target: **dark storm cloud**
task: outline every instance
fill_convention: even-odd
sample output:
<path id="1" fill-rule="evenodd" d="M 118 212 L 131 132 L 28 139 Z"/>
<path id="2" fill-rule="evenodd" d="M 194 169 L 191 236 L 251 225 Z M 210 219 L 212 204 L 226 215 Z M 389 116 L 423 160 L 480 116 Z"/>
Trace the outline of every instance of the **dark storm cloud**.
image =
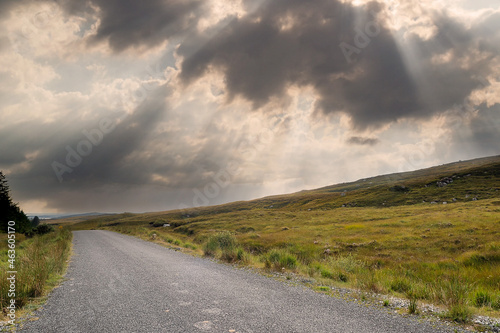
<path id="1" fill-rule="evenodd" d="M 115 209 L 120 210 L 136 210 L 147 209 L 149 203 L 158 210 L 163 201 L 166 207 L 179 200 L 192 205 L 194 193 L 191 189 L 201 187 L 214 181 L 212 177 L 225 167 L 240 133 L 227 134 L 223 124 L 212 124 L 196 133 L 190 128 L 174 128 L 167 131 L 158 131 L 158 127 L 170 118 L 170 109 L 167 101 L 172 92 L 168 86 L 162 86 L 151 92 L 143 103 L 130 115 L 124 118 L 112 113 L 83 122 L 79 118 L 78 105 L 73 106 L 77 110 L 58 122 L 42 124 L 28 121 L 0 130 L 0 170 L 11 169 L 8 178 L 18 197 L 24 200 L 45 200 L 50 207 L 68 211 Z M 79 143 L 89 138 L 82 132 L 92 133 L 99 128 L 102 119 L 107 119 L 109 133 L 104 134 L 101 141 L 97 135 L 93 139 L 101 142 L 92 146 L 92 151 L 86 156 L 82 156 L 76 166 L 68 164 L 68 150 L 77 151 Z M 155 179 L 154 175 L 164 176 L 169 181 L 165 183 Z M 138 199 L 140 188 L 149 189 Z M 120 202 L 121 193 L 131 196 Z M 136 208 L 128 207 L 125 202 L 134 203 Z M 62 178 L 62 182 L 58 181 L 57 171 Z M 24 162 L 29 162 L 23 167 L 19 166 Z M 71 160 L 76 161 L 73 152 Z M 174 205 L 168 208 L 178 208 Z"/>
<path id="2" fill-rule="evenodd" d="M 352 137 L 350 137 L 347 141 L 348 144 L 357 145 L 362 145 L 373 146 L 379 143 L 380 141 L 379 139 L 375 138 L 371 138 L 354 136 Z"/>
<path id="3" fill-rule="evenodd" d="M 94 12 L 97 6 L 100 20 L 96 35 L 90 41 L 94 43 L 106 40 L 115 52 L 119 52 L 131 47 L 141 46 L 152 47 L 157 45 L 172 37 L 184 33 L 196 25 L 202 10 L 202 0 L 147 0 L 143 1 L 127 0 L 89 0 L 85 1 L 75 0 L 60 0 L 61 5 L 72 15 L 81 15 Z"/>
<path id="4" fill-rule="evenodd" d="M 95 190 L 104 184 L 120 184 L 121 189 L 134 184 L 147 183 L 149 170 L 146 163 L 128 160 L 132 153 L 141 150 L 150 139 L 149 135 L 155 128 L 160 118 L 166 111 L 165 96 L 169 95 L 168 88 L 162 87 L 151 93 L 146 101 L 137 108 L 133 114 L 119 121 L 118 116 L 113 114 L 85 122 L 80 121 L 78 112 L 70 113 L 65 120 L 46 124 L 35 124 L 29 121 L 2 130 L 0 137 L 1 143 L 0 168 L 25 161 L 29 161 L 29 167 L 15 167 L 8 175 L 12 184 L 24 199 L 44 199 L 53 207 L 64 208 L 78 205 L 74 196 L 68 195 L 69 192 Z M 94 139 L 90 154 L 79 154 L 79 158 L 75 156 L 79 143 L 90 139 L 82 131 L 94 133 L 96 129 L 106 128 L 108 132 L 101 135 L 90 134 Z M 73 151 L 70 161 L 73 165 L 67 162 L 69 151 Z M 36 158 L 30 160 L 29 155 L 36 152 Z M 63 182 L 58 181 L 58 172 Z M 88 151 L 88 145 L 82 149 Z"/>
<path id="5" fill-rule="evenodd" d="M 489 107 L 484 104 L 479 106 L 477 115 L 471 122 L 466 131 L 455 131 L 455 142 L 458 151 L 462 145 L 462 149 L 466 147 L 475 152 L 480 152 L 483 156 L 490 155 L 496 155 L 500 154 L 500 148 L 498 143 L 500 142 L 500 104 L 495 104 Z"/>
<path id="6" fill-rule="evenodd" d="M 409 39 L 420 51 L 416 58 L 420 67 L 416 72 L 422 77 L 420 81 L 416 80 L 401 49 L 379 14 L 382 5 L 374 1 L 362 8 L 330 0 L 317 0 L 305 2 L 300 0 L 277 0 L 264 3 L 253 12 L 241 18 L 235 18 L 214 38 L 207 39 L 201 49 L 197 49 L 203 36 L 184 43 L 177 52 L 186 58 L 182 65 L 182 78 L 185 84 L 189 84 L 213 68 L 223 73 L 226 80 L 229 101 L 239 95 L 252 103 L 256 109 L 266 104 L 274 97 L 283 98 L 289 85 L 312 86 L 320 96 L 315 108 L 321 113 L 346 112 L 351 116 L 355 128 L 377 126 L 403 118 L 414 118 L 425 117 L 444 110 L 468 96 L 472 90 L 482 86 L 478 77 L 488 73 L 488 62 L 494 54 L 487 54 L 491 43 L 475 35 L 463 25 L 442 14 L 435 14 L 433 19 L 438 31 L 435 37 L 425 41 L 412 34 Z M 453 51 L 453 60 L 443 64 L 435 64 L 432 58 Z M 477 51 L 484 53 L 485 59 L 476 59 L 470 55 Z M 469 63 L 463 67 L 458 60 Z"/>

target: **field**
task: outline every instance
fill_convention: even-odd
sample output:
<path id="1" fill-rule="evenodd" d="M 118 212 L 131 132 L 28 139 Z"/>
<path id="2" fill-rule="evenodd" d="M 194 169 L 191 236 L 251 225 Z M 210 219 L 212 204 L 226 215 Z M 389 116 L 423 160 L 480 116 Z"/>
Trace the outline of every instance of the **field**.
<path id="1" fill-rule="evenodd" d="M 211 256 L 227 261 L 255 267 L 260 269 L 287 272 L 314 278 L 321 285 L 338 286 L 408 298 L 418 311 L 419 302 L 434 303 L 446 311 L 444 316 L 458 322 L 467 322 L 473 314 L 484 314 L 500 318 L 500 158 L 496 157 L 447 165 L 411 173 L 383 176 L 297 193 L 217 206 L 146 214 L 124 214 L 100 217 L 72 225 L 73 229 L 108 229 L 134 235 L 170 246 L 181 247 L 195 254 Z"/>

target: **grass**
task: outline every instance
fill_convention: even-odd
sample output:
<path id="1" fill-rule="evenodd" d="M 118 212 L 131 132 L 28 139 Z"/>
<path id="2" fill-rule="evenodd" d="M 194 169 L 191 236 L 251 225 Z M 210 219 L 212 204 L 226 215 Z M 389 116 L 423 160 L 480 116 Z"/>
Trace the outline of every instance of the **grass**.
<path id="1" fill-rule="evenodd" d="M 297 266 L 298 261 L 296 255 L 295 255 L 287 250 L 283 249 L 272 249 L 264 256 L 265 268 L 272 268 L 276 270 L 286 270 L 284 269 L 294 270 Z"/>
<path id="2" fill-rule="evenodd" d="M 36 303 L 39 298 L 45 296 L 59 282 L 66 267 L 71 247 L 72 233 L 66 228 L 58 228 L 57 230 L 48 234 L 26 238 L 24 235 L 16 234 L 16 251 L 15 268 L 17 272 L 16 277 L 16 296 L 15 298 L 17 311 L 33 303 Z M 9 269 L 7 259 L 7 249 L 6 235 L 0 235 L 2 239 L 0 247 L 1 251 L 0 292 L 0 306 L 4 315 L 6 312 L 6 308 L 10 301 L 9 292 L 9 284 L 7 280 L 7 272 Z"/>
<path id="3" fill-rule="evenodd" d="M 236 262 L 261 269 L 281 271 L 285 270 L 316 279 L 320 285 L 346 287 L 409 298 L 417 308 L 418 300 L 442 306 L 446 311 L 445 317 L 458 322 L 465 322 L 476 313 L 500 318 L 500 244 L 498 237 L 500 230 L 500 157 L 469 162 L 457 163 L 410 173 L 382 176 L 350 183 L 331 186 L 316 190 L 210 207 L 142 214 L 124 214 L 101 217 L 72 225 L 73 229 L 107 229 L 135 235 L 150 240 L 148 233 L 157 234 L 155 241 L 183 246 L 193 253 L 214 257 L 229 262 Z M 436 187 L 436 182 L 444 177 L 453 177 L 454 181 L 445 187 Z M 449 203 L 432 205 L 431 201 Z M 404 185 L 405 191 L 393 190 L 399 188 Z M 172 227 L 161 227 L 166 222 Z"/>

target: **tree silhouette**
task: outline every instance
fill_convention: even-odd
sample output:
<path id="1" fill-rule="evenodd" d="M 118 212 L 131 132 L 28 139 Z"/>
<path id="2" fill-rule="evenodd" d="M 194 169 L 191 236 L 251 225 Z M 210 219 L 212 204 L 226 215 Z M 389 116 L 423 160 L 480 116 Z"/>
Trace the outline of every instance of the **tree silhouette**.
<path id="1" fill-rule="evenodd" d="M 37 227 L 40 223 L 39 217 L 37 216 L 35 216 L 31 222 L 32 227 Z"/>
<path id="2" fill-rule="evenodd" d="M 26 215 L 12 199 L 10 195 L 10 189 L 7 181 L 5 176 L 1 170 L 0 173 L 0 232 L 7 232 L 8 221 L 15 221 L 15 228 L 16 232 L 23 233 L 28 232 L 31 228 L 31 223 Z"/>

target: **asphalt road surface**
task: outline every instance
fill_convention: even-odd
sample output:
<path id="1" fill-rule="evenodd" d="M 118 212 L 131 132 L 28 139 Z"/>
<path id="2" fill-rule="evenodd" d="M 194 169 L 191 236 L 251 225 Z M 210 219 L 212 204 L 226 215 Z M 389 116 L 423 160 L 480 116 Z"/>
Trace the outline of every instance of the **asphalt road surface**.
<path id="1" fill-rule="evenodd" d="M 39 319 L 25 324 L 21 332 L 55 332 L 60 333 L 83 332 L 237 332 L 241 333 L 274 332 L 384 332 L 445 332 L 444 328 L 433 327 L 430 323 L 407 318 L 378 309 L 320 294 L 301 286 L 293 286 L 255 273 L 184 254 L 135 238 L 107 231 L 75 231 L 74 236 L 74 254 L 64 283 L 52 293 L 46 305 L 35 314 Z"/>

